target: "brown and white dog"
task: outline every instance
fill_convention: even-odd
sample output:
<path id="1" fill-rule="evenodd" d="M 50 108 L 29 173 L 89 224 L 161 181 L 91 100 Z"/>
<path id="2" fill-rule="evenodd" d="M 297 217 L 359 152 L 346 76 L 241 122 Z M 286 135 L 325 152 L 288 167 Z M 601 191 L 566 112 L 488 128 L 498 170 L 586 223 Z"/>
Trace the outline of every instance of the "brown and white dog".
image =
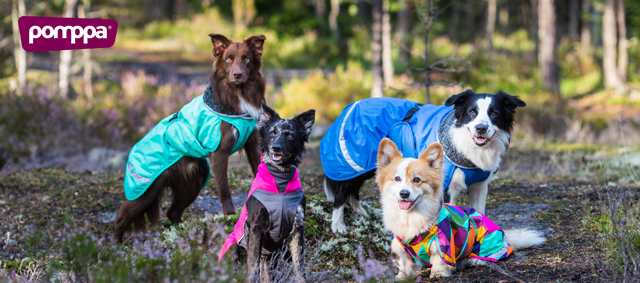
<path id="1" fill-rule="evenodd" d="M 391 244 L 391 249 L 396 256 L 399 269 L 397 279 L 403 279 L 407 276 L 415 276 L 416 272 L 414 261 L 427 262 L 431 265 L 431 277 L 449 277 L 455 269 L 461 270 L 468 266 L 477 266 L 508 257 L 512 251 L 542 244 L 546 241 L 541 232 L 524 229 L 516 229 L 503 231 L 481 213 L 472 208 L 460 207 L 444 204 L 442 179 L 443 149 L 439 143 L 433 143 L 416 158 L 403 158 L 402 154 L 390 139 L 386 138 L 380 142 L 377 160 L 378 168 L 376 179 L 381 191 L 382 219 L 385 229 L 395 234 Z M 445 217 L 451 207 L 463 215 L 454 218 L 469 221 L 469 232 L 455 227 L 462 227 L 458 222 L 454 223 L 453 217 Z M 447 242 L 447 233 L 454 235 L 452 229 L 456 230 L 456 241 Z M 449 253 L 448 264 L 440 253 L 453 250 L 453 257 Z M 467 241 L 462 235 L 467 232 Z M 490 233 L 496 233 L 488 240 Z M 447 247 L 441 247 L 444 241 Z"/>
<path id="2" fill-rule="evenodd" d="M 263 45 L 266 37 L 262 35 L 250 36 L 242 42 L 234 42 L 219 34 L 210 34 L 214 55 L 213 72 L 209 79 L 212 95 L 204 98 L 205 102 L 214 106 L 216 112 L 229 115 L 248 115 L 257 120 L 260 115 L 265 93 L 265 78 L 261 72 L 262 64 Z M 133 224 L 136 229 L 145 228 L 147 223 L 156 224 L 159 218 L 159 211 L 163 190 L 167 187 L 171 188 L 173 200 L 166 216 L 174 223 L 180 222 L 183 212 L 197 197 L 209 173 L 209 168 L 205 159 L 184 156 L 155 179 L 143 195 L 132 201 L 125 200 L 118 212 L 115 221 L 115 235 L 117 240 L 121 241 L 124 234 Z M 220 201 L 225 215 L 232 215 L 236 213 L 230 194 L 227 177 L 228 159 L 238 138 L 238 130 L 229 123 L 222 121 L 218 133 L 221 139 L 217 148 L 209 157 Z M 243 147 L 252 170 L 255 175 L 260 162 L 258 133 L 254 128 Z"/>

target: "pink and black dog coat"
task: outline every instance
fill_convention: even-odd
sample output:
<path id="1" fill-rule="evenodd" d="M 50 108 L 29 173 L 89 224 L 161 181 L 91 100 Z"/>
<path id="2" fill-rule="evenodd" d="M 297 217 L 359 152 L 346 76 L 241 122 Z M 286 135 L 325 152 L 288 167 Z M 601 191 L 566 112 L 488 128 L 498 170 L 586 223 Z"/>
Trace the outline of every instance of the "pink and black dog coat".
<path id="1" fill-rule="evenodd" d="M 297 209 L 303 198 L 303 193 L 298 175 L 299 175 L 297 168 L 286 169 L 283 171 L 271 165 L 261 163 L 258 168 L 258 174 L 254 180 L 250 191 L 247 198 L 248 199 L 252 196 L 262 203 L 269 213 L 269 229 L 267 233 L 268 236 L 262 247 L 261 255 L 270 255 L 276 252 L 283 246 L 284 242 L 292 230 L 294 226 Z M 239 219 L 234 228 L 234 230 L 225 241 L 219 253 L 219 262 L 227 250 L 235 243 L 246 248 L 248 241 L 246 235 L 249 229 L 245 224 L 248 214 L 246 203 L 243 206 Z"/>

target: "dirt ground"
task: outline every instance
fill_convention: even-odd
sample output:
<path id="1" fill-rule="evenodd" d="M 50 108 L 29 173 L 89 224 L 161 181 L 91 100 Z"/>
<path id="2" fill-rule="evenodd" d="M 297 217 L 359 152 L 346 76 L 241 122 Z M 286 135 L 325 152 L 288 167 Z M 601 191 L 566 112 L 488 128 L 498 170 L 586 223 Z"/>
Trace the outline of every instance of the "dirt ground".
<path id="1" fill-rule="evenodd" d="M 577 182 L 568 177 L 563 180 L 560 176 L 546 173 L 552 181 L 536 182 L 540 175 L 509 169 L 507 164 L 519 159 L 519 150 L 508 154 L 498 176 L 503 178 L 492 182 L 487 204 L 487 216 L 504 228 L 529 227 L 543 231 L 549 240 L 540 247 L 518 252 L 506 260 L 489 266 L 473 268 L 456 273 L 450 278 L 428 281 L 433 282 L 546 282 L 556 281 L 589 282 L 602 281 L 599 261 L 603 259 L 603 249 L 599 248 L 596 233 L 584 223 L 587 215 L 600 213 L 598 208 L 600 201 L 595 182 Z M 123 174 L 113 173 L 94 174 L 71 172 L 60 169 L 49 168 L 24 170 L 0 176 L 0 261 L 13 262 L 38 253 L 38 249 L 51 249 L 46 244 L 34 245 L 27 240 L 29 235 L 41 225 L 58 225 L 68 218 L 86 220 L 99 233 L 112 234 L 114 216 L 124 197 L 122 189 Z M 300 169 L 305 194 L 324 197 L 322 186 L 322 168 L 319 161 L 319 154 L 316 141 L 311 146 Z M 229 177 L 236 206 L 240 206 L 250 186 L 252 178 L 245 161 L 235 155 L 231 162 Z M 219 208 L 214 185 L 210 182 L 194 204 L 188 209 L 184 217 L 202 217 L 205 211 L 216 213 Z M 374 182 L 368 181 L 363 189 L 364 200 L 371 203 L 377 202 L 378 193 Z M 524 167 L 539 168 L 536 164 L 520 162 Z M 428 270 L 423 270 L 420 274 L 424 282 L 428 277 Z M 169 196 L 164 196 L 163 209 L 169 206 Z M 625 189 L 640 192 L 640 187 L 628 187 Z M 459 206 L 466 203 L 466 196 L 459 199 Z M 541 153 L 532 153 L 540 159 L 547 158 Z M 508 176 L 524 176 L 516 180 Z"/>

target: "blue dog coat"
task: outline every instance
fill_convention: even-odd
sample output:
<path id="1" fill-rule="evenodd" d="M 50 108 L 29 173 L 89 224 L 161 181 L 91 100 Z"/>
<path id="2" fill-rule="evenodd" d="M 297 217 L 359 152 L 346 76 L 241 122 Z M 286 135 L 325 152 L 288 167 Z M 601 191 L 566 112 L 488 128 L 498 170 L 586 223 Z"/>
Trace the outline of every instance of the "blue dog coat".
<path id="1" fill-rule="evenodd" d="M 417 158 L 420 153 L 433 143 L 439 141 L 438 132 L 444 118 L 452 119 L 453 107 L 429 105 L 423 105 L 416 102 L 397 98 L 370 98 L 354 102 L 347 106 L 328 130 L 321 142 L 320 147 L 321 160 L 325 174 L 332 180 L 341 181 L 352 179 L 376 168 L 378 147 L 381 140 L 386 137 L 392 140 L 405 157 Z M 455 169 L 460 168 L 464 173 L 467 186 L 485 180 L 490 176 L 491 172 L 482 170 L 476 167 L 464 166 L 451 162 L 445 151 L 443 170 L 444 176 L 443 188 L 448 188 Z"/>
<path id="2" fill-rule="evenodd" d="M 242 148 L 255 127 L 255 120 L 248 115 L 230 115 L 217 112 L 210 105 L 205 102 L 205 96 L 211 95 L 211 89 L 209 85 L 204 94 L 197 97 L 187 104 L 178 112 L 163 119 L 144 137 L 133 147 L 129 153 L 124 184 L 125 195 L 128 200 L 132 201 L 140 197 L 160 174 L 184 156 L 189 156 L 197 158 L 204 158 L 211 152 L 216 151 L 221 140 L 220 125 L 223 120 L 238 129 L 238 137 L 231 154 Z M 209 175 L 203 185 L 207 183 Z"/>

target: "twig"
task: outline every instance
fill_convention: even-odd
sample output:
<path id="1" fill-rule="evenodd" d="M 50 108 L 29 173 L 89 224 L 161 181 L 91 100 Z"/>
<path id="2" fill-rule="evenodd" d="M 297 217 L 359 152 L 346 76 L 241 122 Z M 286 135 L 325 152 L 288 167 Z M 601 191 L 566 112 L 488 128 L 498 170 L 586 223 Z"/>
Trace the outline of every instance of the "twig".
<path id="1" fill-rule="evenodd" d="M 505 269 L 504 269 L 495 263 L 491 262 L 489 262 L 488 265 L 490 268 L 490 269 L 498 272 L 515 280 L 519 282 L 526 282 L 526 281 L 521 279 L 514 276 L 509 272 Z"/>

